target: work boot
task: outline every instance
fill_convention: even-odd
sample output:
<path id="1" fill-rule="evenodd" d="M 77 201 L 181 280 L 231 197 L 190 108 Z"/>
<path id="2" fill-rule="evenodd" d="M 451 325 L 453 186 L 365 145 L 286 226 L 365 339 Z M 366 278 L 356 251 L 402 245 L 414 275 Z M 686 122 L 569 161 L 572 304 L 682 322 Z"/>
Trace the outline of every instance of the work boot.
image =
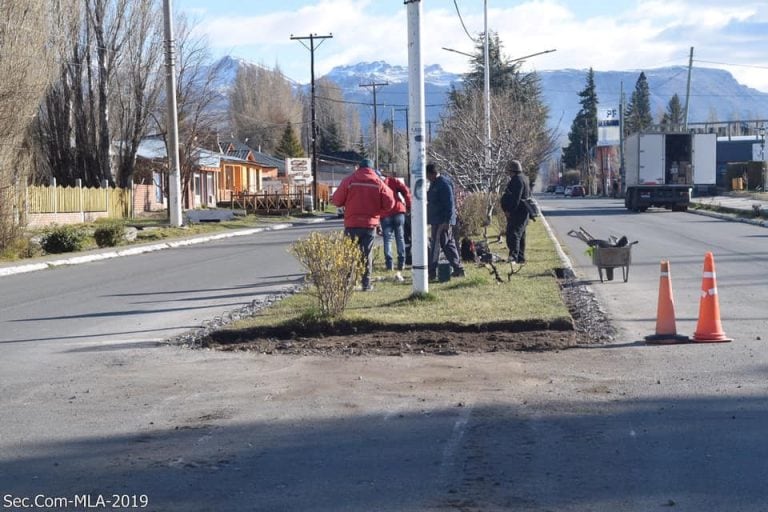
<path id="1" fill-rule="evenodd" d="M 462 268 L 457 268 L 459 269 L 455 269 L 452 274 L 452 277 L 465 277 L 465 270 Z"/>

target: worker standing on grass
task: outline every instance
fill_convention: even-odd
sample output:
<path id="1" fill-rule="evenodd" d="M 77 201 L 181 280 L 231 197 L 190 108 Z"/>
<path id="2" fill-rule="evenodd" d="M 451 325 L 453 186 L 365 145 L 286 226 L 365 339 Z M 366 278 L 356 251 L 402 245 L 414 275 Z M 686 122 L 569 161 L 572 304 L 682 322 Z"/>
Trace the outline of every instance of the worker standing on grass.
<path id="1" fill-rule="evenodd" d="M 455 198 L 452 181 L 439 173 L 434 162 L 426 165 L 426 176 L 430 183 L 427 193 L 427 222 L 431 227 L 431 244 L 428 269 L 429 280 L 436 280 L 438 263 L 441 249 L 445 255 L 453 270 L 452 277 L 463 277 L 465 273 L 453 233 L 453 228 L 456 223 L 456 215 Z"/>
<path id="2" fill-rule="evenodd" d="M 344 220 L 344 231 L 345 235 L 356 240 L 364 260 L 364 273 L 362 277 L 362 291 L 371 291 L 372 258 L 371 254 L 375 238 L 376 229 L 380 221 L 380 216 L 392 210 L 395 205 L 395 199 L 392 191 L 373 169 L 373 162 L 369 159 L 363 159 L 354 173 L 345 178 L 334 193 L 331 200 L 336 207 L 345 207 Z"/>
<path id="3" fill-rule="evenodd" d="M 381 224 L 383 235 L 384 250 L 386 270 L 391 271 L 394 266 L 391 244 L 394 237 L 397 254 L 397 271 L 404 271 L 405 261 L 405 218 L 406 214 L 411 208 L 411 194 L 409 189 L 402 181 L 397 178 L 397 174 L 393 171 L 385 180 L 386 184 L 392 189 L 396 203 L 394 208 L 381 218 Z"/>
<path id="4" fill-rule="evenodd" d="M 510 174 L 510 179 L 501 198 L 501 206 L 506 216 L 507 221 L 506 230 L 506 241 L 509 253 L 509 262 L 514 266 L 523 266 L 526 262 L 525 254 L 526 242 L 526 231 L 529 218 L 529 212 L 523 201 L 530 197 L 530 189 L 528 181 L 523 174 L 520 161 L 512 159 L 507 165 L 507 170 Z"/>

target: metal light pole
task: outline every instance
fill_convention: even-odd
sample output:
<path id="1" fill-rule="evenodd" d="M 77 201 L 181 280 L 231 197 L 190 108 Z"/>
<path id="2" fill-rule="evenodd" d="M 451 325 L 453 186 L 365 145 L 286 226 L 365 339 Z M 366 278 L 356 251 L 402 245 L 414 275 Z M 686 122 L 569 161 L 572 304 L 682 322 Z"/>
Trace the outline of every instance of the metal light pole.
<path id="1" fill-rule="evenodd" d="M 761 140 L 761 158 L 762 172 L 764 180 L 763 187 L 763 191 L 767 191 L 765 190 L 768 189 L 768 167 L 766 167 L 766 162 L 764 149 L 765 147 L 765 140 L 766 130 L 765 125 L 761 125 L 758 130 Z"/>
<path id="2" fill-rule="evenodd" d="M 173 33 L 173 25 L 171 0 L 164 0 L 165 41 L 166 59 L 166 82 L 168 135 L 167 148 L 169 163 L 169 202 L 170 224 L 175 227 L 180 227 L 182 223 L 180 166 L 179 159 L 178 124 L 176 89 L 175 54 L 175 43 Z"/>
<path id="3" fill-rule="evenodd" d="M 487 0 L 484 0 L 484 120 L 485 124 L 484 143 L 484 158 L 485 171 L 487 174 L 490 170 L 491 160 L 491 131 L 490 108 L 490 82 L 489 49 L 488 24 L 487 7 Z"/>
<path id="4" fill-rule="evenodd" d="M 410 185 L 413 192 L 412 210 L 412 246 L 413 294 L 421 294 L 429 292 L 428 281 L 427 240 L 426 229 L 426 150 L 425 129 L 424 73 L 421 49 L 421 15 L 422 9 L 421 0 L 406 0 L 408 20 L 409 105 L 409 111 L 412 115 L 408 127 L 411 154 L 409 158 L 410 166 Z"/>

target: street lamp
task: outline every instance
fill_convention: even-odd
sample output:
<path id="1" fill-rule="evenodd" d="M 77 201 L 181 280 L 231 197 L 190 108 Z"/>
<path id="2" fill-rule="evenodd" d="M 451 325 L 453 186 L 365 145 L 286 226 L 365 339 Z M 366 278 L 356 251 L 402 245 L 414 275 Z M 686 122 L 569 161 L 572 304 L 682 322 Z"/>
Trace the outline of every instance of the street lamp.
<path id="1" fill-rule="evenodd" d="M 490 169 L 491 149 L 491 132 L 490 109 L 490 77 L 488 31 L 487 24 L 487 0 L 485 0 L 484 7 L 484 34 L 483 49 L 484 57 L 483 61 L 484 81 L 484 146 L 485 167 L 486 171 Z M 523 61 L 529 58 L 557 51 L 554 49 L 549 49 L 506 61 L 506 62 L 511 63 Z M 463 55 L 472 58 L 476 56 L 453 48 L 440 47 L 444 50 Z"/>
<path id="2" fill-rule="evenodd" d="M 759 127 L 758 132 L 761 142 L 761 151 L 760 156 L 763 176 L 764 180 L 763 185 L 763 191 L 766 191 L 766 188 L 768 188 L 768 169 L 766 166 L 764 149 L 765 147 L 765 141 L 766 129 L 764 124 Z"/>

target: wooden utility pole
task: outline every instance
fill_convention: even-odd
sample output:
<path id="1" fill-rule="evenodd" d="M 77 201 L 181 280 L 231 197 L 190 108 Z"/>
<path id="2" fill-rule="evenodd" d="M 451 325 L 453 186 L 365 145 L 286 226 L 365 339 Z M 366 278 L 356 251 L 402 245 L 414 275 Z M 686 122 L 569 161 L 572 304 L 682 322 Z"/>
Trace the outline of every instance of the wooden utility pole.
<path id="1" fill-rule="evenodd" d="M 373 95 L 373 121 L 374 143 L 375 150 L 374 151 L 374 164 L 376 169 L 379 169 L 378 132 L 377 107 L 377 87 L 389 85 L 388 81 L 379 83 L 373 82 L 368 84 L 360 84 L 360 87 L 371 87 Z"/>
<path id="2" fill-rule="evenodd" d="M 693 55 L 694 47 L 690 47 L 690 51 L 688 71 L 686 91 L 686 96 L 684 110 L 684 131 L 687 132 L 688 130 L 688 121 L 689 103 L 691 83 L 691 75 L 692 71 Z"/>
<path id="3" fill-rule="evenodd" d="M 318 36 L 317 34 L 311 34 L 307 36 L 290 36 L 290 40 L 298 40 L 310 51 L 311 59 L 310 65 L 311 71 L 311 118 L 312 174 L 313 181 L 312 190 L 314 207 L 318 208 L 319 201 L 318 194 L 318 169 L 317 146 L 316 100 L 315 95 L 314 53 L 316 48 L 320 46 L 325 39 L 331 39 L 333 35 Z M 319 44 L 315 47 L 315 40 L 320 40 Z M 309 40 L 309 47 L 304 42 L 304 40 Z"/>

